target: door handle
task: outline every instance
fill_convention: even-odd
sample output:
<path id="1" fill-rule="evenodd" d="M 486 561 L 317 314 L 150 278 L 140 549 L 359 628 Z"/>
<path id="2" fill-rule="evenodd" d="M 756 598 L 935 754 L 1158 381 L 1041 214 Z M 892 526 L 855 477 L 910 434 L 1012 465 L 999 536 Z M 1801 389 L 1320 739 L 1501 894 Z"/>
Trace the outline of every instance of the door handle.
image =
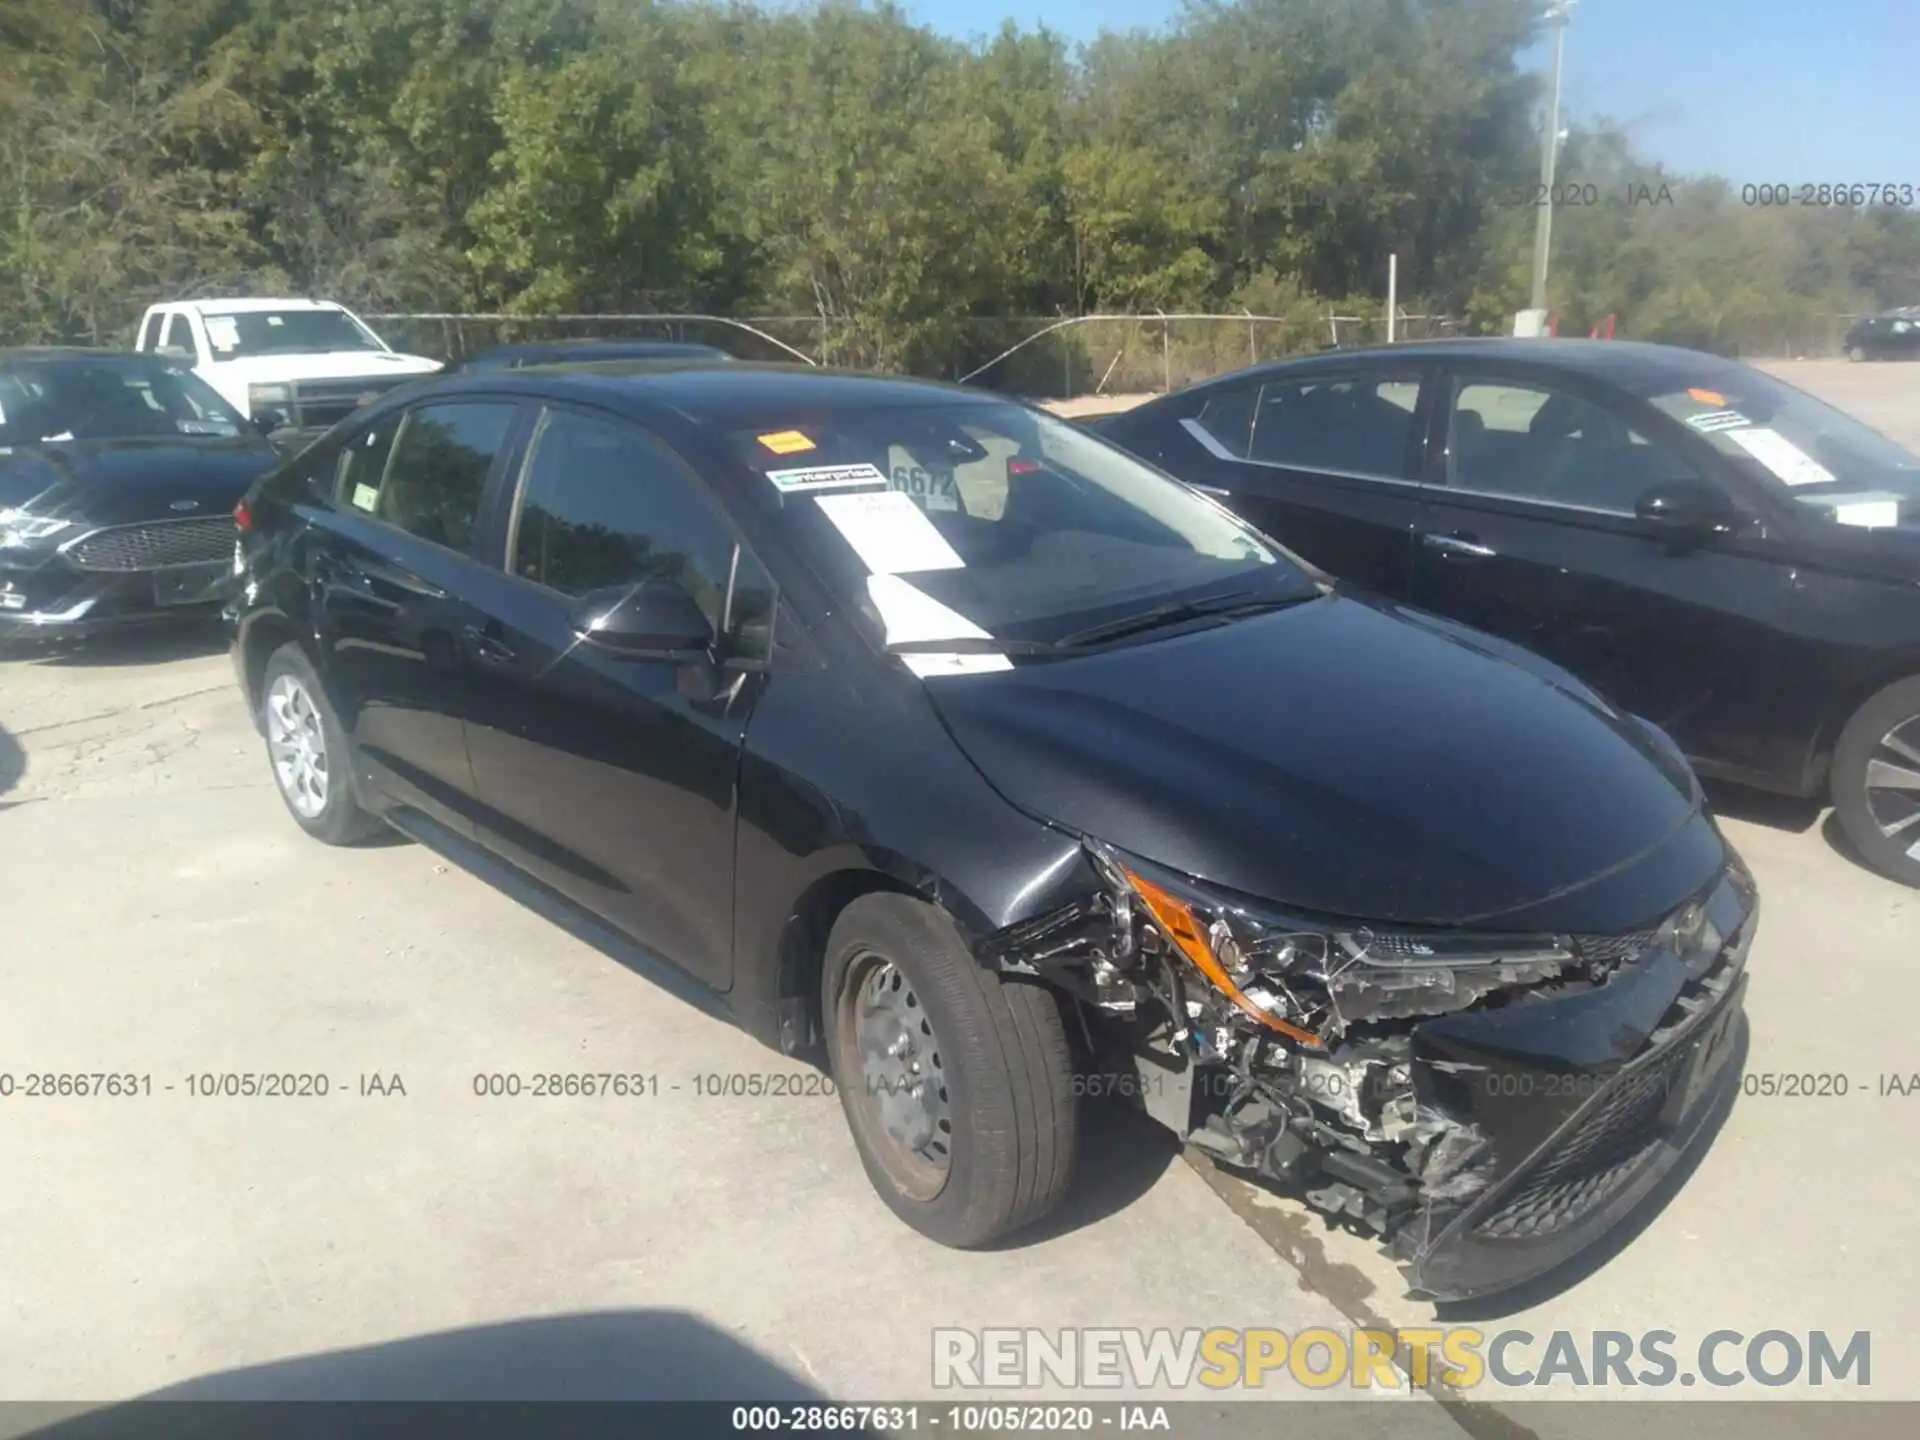
<path id="1" fill-rule="evenodd" d="M 464 627 L 462 633 L 477 659 L 488 664 L 509 664 L 516 658 L 515 651 L 487 627 L 469 625 Z"/>
<path id="2" fill-rule="evenodd" d="M 1423 534 L 1422 543 L 1430 548 L 1439 550 L 1447 554 L 1478 558 L 1492 557 L 1497 553 L 1494 549 L 1479 542 L 1476 536 L 1466 532 L 1456 532 L 1449 534 Z"/>

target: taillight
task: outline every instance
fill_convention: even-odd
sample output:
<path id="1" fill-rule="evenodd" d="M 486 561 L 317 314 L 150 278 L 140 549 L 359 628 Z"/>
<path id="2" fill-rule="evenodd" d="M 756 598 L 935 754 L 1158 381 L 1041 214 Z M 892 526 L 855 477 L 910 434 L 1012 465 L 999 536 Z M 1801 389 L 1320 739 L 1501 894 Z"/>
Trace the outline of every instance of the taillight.
<path id="1" fill-rule="evenodd" d="M 235 505 L 233 516 L 237 530 L 243 533 L 250 531 L 252 527 L 252 517 L 250 509 L 246 501 L 242 500 Z"/>

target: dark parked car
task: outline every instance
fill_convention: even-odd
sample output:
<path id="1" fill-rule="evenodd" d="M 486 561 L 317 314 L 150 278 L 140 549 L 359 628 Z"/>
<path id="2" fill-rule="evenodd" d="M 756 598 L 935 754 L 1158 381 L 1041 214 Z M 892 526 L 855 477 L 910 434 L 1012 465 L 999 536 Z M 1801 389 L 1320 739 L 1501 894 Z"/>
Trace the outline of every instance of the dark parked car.
<path id="1" fill-rule="evenodd" d="M 277 454 L 246 419 L 185 367 L 151 356 L 82 349 L 0 350 L 0 636 L 71 634 L 192 613 L 219 603 L 233 567 L 237 537 L 231 510 L 253 480 L 275 465 Z"/>
<path id="2" fill-rule="evenodd" d="M 1855 361 L 1920 358 L 1920 307 L 1907 307 L 1857 319 L 1847 331 L 1844 342 L 1848 358 Z"/>
<path id="3" fill-rule="evenodd" d="M 478 351 L 454 367 L 456 372 L 522 368 L 528 366 L 630 360 L 653 360 L 685 363 L 696 361 L 726 362 L 735 359 L 728 351 L 710 345 L 661 341 L 568 340 L 552 342 L 498 345 Z"/>
<path id="4" fill-rule="evenodd" d="M 944 1244 L 980 1245 L 1046 1213 L 1070 1182 L 1082 1093 L 1125 1091 L 1181 1135 L 1387 1234 L 1428 1293 L 1476 1294 L 1543 1271 L 1621 1219 L 1706 1128 L 1734 1073 L 1756 895 L 1670 742 L 1518 647 L 1335 588 L 1218 505 L 1076 428 L 1021 404 L 943 386 L 737 364 L 673 372 L 605 367 L 463 376 L 374 407 L 257 487 L 241 509 L 246 585 L 231 607 L 236 666 L 290 813 L 317 839 L 345 843 L 389 822 L 518 892 L 587 916 L 710 986 L 749 1032 L 789 1054 L 823 1049 L 870 1179 L 901 1218 Z"/>
<path id="5" fill-rule="evenodd" d="M 1099 432 L 1213 494 L 1307 559 L 1372 592 L 1507 637 L 1560 664 L 1624 707 L 1669 731 L 1703 774 L 1800 797 L 1830 795 L 1849 838 L 1872 863 L 1910 884 L 1920 884 L 1920 457 L 1802 392 L 1743 365 L 1678 348 L 1589 340 L 1464 340 L 1325 354 L 1225 376 L 1103 421 Z"/>

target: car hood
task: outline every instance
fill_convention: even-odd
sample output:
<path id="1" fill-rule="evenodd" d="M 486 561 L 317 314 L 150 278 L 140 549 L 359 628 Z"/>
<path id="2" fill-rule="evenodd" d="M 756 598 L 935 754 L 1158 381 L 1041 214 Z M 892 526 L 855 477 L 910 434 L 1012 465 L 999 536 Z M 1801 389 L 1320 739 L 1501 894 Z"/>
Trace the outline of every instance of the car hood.
<path id="1" fill-rule="evenodd" d="M 360 350 L 266 355 L 218 361 L 207 369 L 227 381 L 250 384 L 281 383 L 299 380 L 362 378 L 384 379 L 438 373 L 442 364 L 429 358 L 393 352 Z"/>
<path id="2" fill-rule="evenodd" d="M 925 682 L 960 747 L 1007 799 L 1039 817 L 1201 879 L 1276 904 L 1324 914 L 1397 922 L 1582 930 L 1626 928 L 1681 902 L 1726 861 L 1688 765 L 1656 729 L 1610 708 L 1557 668 L 1471 630 L 1339 593 L 1284 611 L 1092 655 Z"/>
<path id="3" fill-rule="evenodd" d="M 230 512 L 253 480 L 279 462 L 278 454 L 259 436 L 233 438 L 195 437 L 56 442 L 0 454 L 0 508 L 22 507 L 39 516 L 105 524 Z"/>

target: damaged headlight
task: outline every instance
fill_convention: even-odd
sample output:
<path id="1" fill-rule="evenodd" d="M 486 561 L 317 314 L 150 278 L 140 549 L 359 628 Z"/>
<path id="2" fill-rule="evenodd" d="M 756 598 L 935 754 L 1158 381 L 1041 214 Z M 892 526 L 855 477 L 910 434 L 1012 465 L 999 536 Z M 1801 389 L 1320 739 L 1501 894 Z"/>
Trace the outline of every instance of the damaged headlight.
<path id="1" fill-rule="evenodd" d="M 1212 893 L 1188 879 L 1090 840 L 1088 849 L 1116 893 L 1116 915 L 1141 910 L 1161 942 L 1187 960 L 1226 1001 L 1263 1026 L 1307 1048 L 1321 1048 L 1363 1021 L 1433 1015 L 1466 1008 L 1490 993 L 1551 981 L 1578 960 L 1570 937 L 1388 928 L 1290 916 Z"/>
<path id="2" fill-rule="evenodd" d="M 24 548 L 53 536 L 70 527 L 72 522 L 64 519 L 36 516 L 18 508 L 0 509 L 0 549 Z"/>

